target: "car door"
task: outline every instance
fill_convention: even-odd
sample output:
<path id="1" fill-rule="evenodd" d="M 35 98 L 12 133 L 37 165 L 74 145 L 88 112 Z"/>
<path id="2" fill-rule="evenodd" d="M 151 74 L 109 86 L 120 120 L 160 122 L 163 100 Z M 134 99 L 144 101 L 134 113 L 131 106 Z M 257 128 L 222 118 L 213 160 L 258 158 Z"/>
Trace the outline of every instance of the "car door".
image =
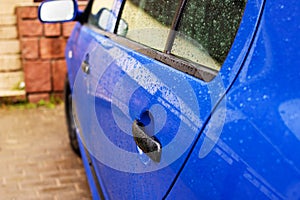
<path id="1" fill-rule="evenodd" d="M 300 199 L 300 159 L 299 155 L 300 149 L 300 128 L 299 124 L 300 118 L 300 92 L 298 88 L 300 84 L 299 73 L 300 60 L 298 58 L 300 54 L 299 48 L 300 40 L 298 33 L 300 21 L 299 4 L 294 1 L 282 1 L 281 3 L 273 1 L 266 1 L 263 10 L 258 30 L 245 65 L 226 96 L 226 119 L 219 138 L 214 138 L 213 127 L 218 127 L 218 114 L 223 108 L 217 108 L 211 118 L 207 127 L 203 132 L 189 159 L 168 196 L 171 199 L 257 199 Z M 201 143 L 210 140 L 216 143 L 211 152 L 206 152 Z M 295 19 L 286 22 L 280 19 Z"/>
<path id="2" fill-rule="evenodd" d="M 226 105 L 221 100 L 237 74 L 246 55 L 256 26 L 261 5 L 260 1 L 244 1 L 215 1 L 179 1 L 175 3 L 167 1 L 142 1 L 134 0 L 125 2 L 118 0 L 104 5 L 102 1 L 91 1 L 87 9 L 91 9 L 88 22 L 75 27 L 67 49 L 70 81 L 72 85 L 75 118 L 80 133 L 79 138 L 86 148 L 105 198 L 118 199 L 161 199 L 168 193 L 176 177 L 184 165 L 216 105 Z M 204 146 L 208 152 L 213 147 L 214 143 L 208 142 Z M 224 122 L 226 116 L 222 112 L 219 116 L 220 125 Z M 219 130 L 215 130 L 215 137 L 218 137 Z M 242 18 L 244 12 L 246 17 Z M 238 30 L 241 21 L 241 28 Z"/>

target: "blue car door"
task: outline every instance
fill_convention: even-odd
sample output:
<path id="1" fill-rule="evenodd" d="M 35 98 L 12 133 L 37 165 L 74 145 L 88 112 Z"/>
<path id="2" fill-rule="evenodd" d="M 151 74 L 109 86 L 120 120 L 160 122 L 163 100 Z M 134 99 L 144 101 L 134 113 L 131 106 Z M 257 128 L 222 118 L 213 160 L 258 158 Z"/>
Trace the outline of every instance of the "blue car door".
<path id="1" fill-rule="evenodd" d="M 83 25 L 77 24 L 69 41 L 67 49 L 69 72 L 69 77 L 72 87 L 74 102 L 74 113 L 79 132 L 79 139 L 84 145 L 91 158 L 91 162 L 103 192 L 104 197 L 114 199 L 161 199 L 168 193 L 177 175 L 184 165 L 196 142 L 216 105 L 226 105 L 222 98 L 238 73 L 252 41 L 262 4 L 261 0 L 222 1 L 199 1 L 195 0 L 174 2 L 154 0 L 135 0 L 108 2 L 101 0 L 90 1 L 88 8 L 89 20 Z M 209 152 L 214 146 L 214 142 L 208 141 L 203 146 L 203 152 Z M 219 124 L 224 123 L 225 115 L 221 112 L 219 116 Z M 218 137 L 220 130 L 215 129 L 213 137 Z"/>
<path id="2" fill-rule="evenodd" d="M 300 118 L 300 93 L 299 89 L 300 81 L 299 59 L 300 53 L 299 48 L 300 40 L 298 36 L 300 20 L 299 1 L 266 1 L 260 24 L 253 44 L 244 66 L 226 96 L 226 118 L 222 128 L 220 137 L 214 137 L 214 130 L 219 126 L 218 113 L 222 112 L 222 107 L 216 108 L 207 126 L 203 132 L 189 159 L 169 194 L 169 199 L 257 199 L 300 199 L 300 128 L 299 124 Z M 216 144 L 209 153 L 203 148 L 203 144 L 209 140 Z M 287 21 L 281 19 L 292 19 Z"/>

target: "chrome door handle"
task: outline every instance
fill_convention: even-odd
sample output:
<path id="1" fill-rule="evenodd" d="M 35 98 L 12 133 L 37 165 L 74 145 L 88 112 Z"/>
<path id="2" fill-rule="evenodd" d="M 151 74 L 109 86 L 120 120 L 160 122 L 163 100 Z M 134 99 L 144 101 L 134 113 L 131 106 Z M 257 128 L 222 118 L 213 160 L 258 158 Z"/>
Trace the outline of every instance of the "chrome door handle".
<path id="1" fill-rule="evenodd" d="M 81 68 L 84 73 L 89 74 L 90 72 L 89 58 L 89 54 L 86 54 L 86 56 L 84 60 L 81 65 Z"/>
<path id="2" fill-rule="evenodd" d="M 134 120 L 132 127 L 132 131 L 134 139 L 138 147 L 154 161 L 156 162 L 160 162 L 161 158 L 162 150 L 162 148 L 160 143 L 155 136 L 151 136 L 151 137 L 145 133 L 144 128 L 143 130 L 144 125 L 136 120 Z"/>

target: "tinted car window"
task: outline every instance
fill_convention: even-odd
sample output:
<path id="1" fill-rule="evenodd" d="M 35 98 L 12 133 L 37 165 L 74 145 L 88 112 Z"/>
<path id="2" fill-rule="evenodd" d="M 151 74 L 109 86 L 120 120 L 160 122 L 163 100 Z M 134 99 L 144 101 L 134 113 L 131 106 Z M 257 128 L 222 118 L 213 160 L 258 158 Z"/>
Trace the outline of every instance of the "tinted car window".
<path id="1" fill-rule="evenodd" d="M 178 3 L 172 1 L 162 0 L 164 1 L 158 0 L 147 1 L 143 0 L 128 0 L 125 4 L 124 9 L 122 13 L 122 17 L 128 24 L 128 31 L 126 37 L 137 42 L 145 45 L 157 50 L 162 51 L 164 50 L 166 42 L 172 22 Z"/>
<path id="2" fill-rule="evenodd" d="M 177 35 L 171 52 L 176 55 L 187 59 L 211 68 L 219 70 L 227 55 L 232 44 L 244 11 L 246 0 L 216 0 L 212 1 L 204 0 L 189 0 L 187 3 L 181 19 Z"/>

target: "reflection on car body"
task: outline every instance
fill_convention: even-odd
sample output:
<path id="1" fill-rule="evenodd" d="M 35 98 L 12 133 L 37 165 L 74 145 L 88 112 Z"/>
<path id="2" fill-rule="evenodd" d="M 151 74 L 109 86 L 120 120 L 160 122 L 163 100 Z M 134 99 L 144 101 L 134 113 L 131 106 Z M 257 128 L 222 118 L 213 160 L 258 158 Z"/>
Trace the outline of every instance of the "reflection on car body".
<path id="1" fill-rule="evenodd" d="M 66 88 L 66 107 L 70 139 L 73 148 L 81 153 L 92 193 L 94 199 L 281 199 L 300 199 L 300 147 L 299 142 L 300 90 L 299 49 L 300 40 L 298 36 L 300 20 L 299 4 L 296 0 L 288 1 L 242 0 L 211 1 L 203 0 L 162 1 L 158 0 L 90 0 L 86 8 L 83 12 L 77 10 L 77 2 L 73 0 L 64 0 L 59 2 L 69 7 L 68 11 L 61 11 L 60 19 L 54 18 L 54 10 L 43 11 L 43 7 L 55 7 L 58 1 L 45 1 L 40 8 L 40 18 L 43 22 L 78 21 L 68 42 L 66 49 L 68 72 Z"/>

